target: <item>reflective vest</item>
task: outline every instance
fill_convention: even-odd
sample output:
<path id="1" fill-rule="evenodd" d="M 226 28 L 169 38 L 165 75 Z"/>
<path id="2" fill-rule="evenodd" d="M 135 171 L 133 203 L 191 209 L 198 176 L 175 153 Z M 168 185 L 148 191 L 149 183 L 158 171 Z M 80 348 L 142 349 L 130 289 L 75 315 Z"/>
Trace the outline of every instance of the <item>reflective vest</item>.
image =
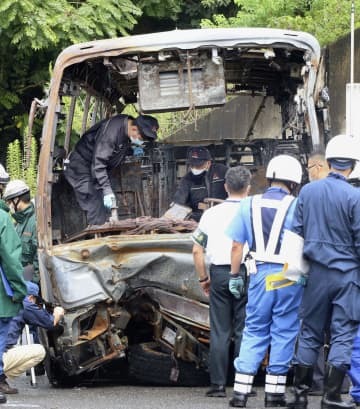
<path id="1" fill-rule="evenodd" d="M 263 262 L 284 264 L 285 262 L 284 256 L 279 254 L 280 249 L 279 242 L 285 219 L 289 208 L 295 197 L 288 195 L 285 196 L 280 200 L 264 198 L 260 195 L 255 195 L 252 199 L 251 207 L 252 219 L 252 225 L 254 238 L 253 247 L 250 252 L 250 256 L 257 261 Z M 267 243 L 265 248 L 262 214 L 262 208 L 271 208 L 276 210 L 269 234 Z"/>

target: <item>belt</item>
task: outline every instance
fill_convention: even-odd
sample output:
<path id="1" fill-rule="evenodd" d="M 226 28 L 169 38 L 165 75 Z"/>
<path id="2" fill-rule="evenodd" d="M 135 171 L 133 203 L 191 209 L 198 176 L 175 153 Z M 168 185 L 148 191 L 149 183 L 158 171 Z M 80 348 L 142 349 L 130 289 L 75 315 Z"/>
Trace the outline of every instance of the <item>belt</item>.
<path id="1" fill-rule="evenodd" d="M 231 268 L 231 264 L 213 264 L 212 262 L 211 266 L 222 268 L 229 268 L 229 269 Z"/>

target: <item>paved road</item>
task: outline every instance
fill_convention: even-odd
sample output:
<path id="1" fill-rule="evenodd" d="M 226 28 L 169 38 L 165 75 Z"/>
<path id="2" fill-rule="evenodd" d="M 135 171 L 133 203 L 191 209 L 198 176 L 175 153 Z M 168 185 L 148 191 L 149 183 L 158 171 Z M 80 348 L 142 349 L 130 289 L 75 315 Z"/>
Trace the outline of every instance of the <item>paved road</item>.
<path id="1" fill-rule="evenodd" d="M 35 390 L 29 383 L 29 377 L 23 376 L 12 381 L 11 385 L 18 387 L 21 393 L 8 396 L 8 403 L 0 406 L 1 408 L 38 409 L 185 409 L 228 409 L 228 399 L 231 395 L 231 388 L 227 389 L 228 398 L 206 398 L 204 395 L 207 388 L 161 387 L 129 386 L 128 385 L 112 386 L 81 387 L 66 389 L 59 389 L 49 386 L 46 376 L 37 377 L 38 386 Z M 257 386 L 258 397 L 249 399 L 247 407 L 254 409 L 264 409 L 263 400 L 264 396 L 263 388 Z M 309 409 L 315 409 L 320 408 L 320 397 L 310 397 Z"/>

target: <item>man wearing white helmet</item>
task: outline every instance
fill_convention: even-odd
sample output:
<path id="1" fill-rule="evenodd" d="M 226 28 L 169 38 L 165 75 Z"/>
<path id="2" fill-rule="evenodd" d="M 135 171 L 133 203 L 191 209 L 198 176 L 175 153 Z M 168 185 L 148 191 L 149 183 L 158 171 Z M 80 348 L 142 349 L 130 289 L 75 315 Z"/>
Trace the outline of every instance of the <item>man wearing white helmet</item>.
<path id="1" fill-rule="evenodd" d="M 331 171 L 327 177 L 304 186 L 300 193 L 296 207 L 293 231 L 304 238 L 304 256 L 309 260 L 309 273 L 307 285 L 304 291 L 301 309 L 302 327 L 299 335 L 298 346 L 294 361 L 294 398 L 287 406 L 291 408 L 302 409 L 308 408 L 307 393 L 311 386 L 313 367 L 317 359 L 319 350 L 323 343 L 323 332 L 329 327 L 330 337 L 330 347 L 324 381 L 324 392 L 321 404 L 321 409 L 354 408 L 355 404 L 341 400 L 341 386 L 345 375 L 350 365 L 352 347 L 360 319 L 360 192 L 346 181 L 358 160 L 359 150 L 353 137 L 342 135 L 338 135 L 331 139 L 327 145 L 325 155 Z"/>
<path id="2" fill-rule="evenodd" d="M 348 373 L 350 377 L 352 385 L 350 391 L 350 393 L 355 403 L 359 408 L 360 404 L 360 326 L 359 326 L 357 334 L 354 340 L 351 359 L 351 367 Z M 360 187 L 360 161 L 355 166 L 354 170 L 349 176 L 348 180 L 350 184 L 358 188 Z"/>
<path id="3" fill-rule="evenodd" d="M 34 206 L 31 200 L 29 187 L 23 180 L 12 180 L 7 185 L 4 192 L 3 198 L 7 203 L 10 208 L 13 217 L 16 223 L 15 228 L 21 240 L 22 246 L 22 264 L 24 268 L 24 274 L 31 272 L 30 275 L 24 278 L 39 283 L 39 272 L 37 250 L 37 234 L 35 212 Z"/>
<path id="4" fill-rule="evenodd" d="M 241 266 L 244 244 L 248 243 L 250 250 L 247 266 L 249 277 L 248 299 L 245 326 L 239 356 L 235 359 L 234 364 L 236 370 L 233 397 L 230 401 L 230 407 L 246 407 L 247 399 L 252 387 L 254 377 L 270 346 L 271 349 L 267 369 L 265 391 L 265 407 L 286 407 L 285 394 L 286 377 L 289 368 L 299 327 L 298 311 L 303 287 L 294 281 L 282 280 L 281 275 L 285 261 L 280 253 L 283 231 L 292 227 L 292 223 L 296 200 L 293 194 L 302 180 L 302 167 L 297 159 L 288 155 L 280 155 L 273 158 L 267 166 L 266 174 L 270 187 L 262 194 L 243 199 L 238 212 L 227 231 L 233 241 L 231 255 L 231 267 L 229 289 L 235 297 L 240 297 L 244 289 L 244 270 Z"/>

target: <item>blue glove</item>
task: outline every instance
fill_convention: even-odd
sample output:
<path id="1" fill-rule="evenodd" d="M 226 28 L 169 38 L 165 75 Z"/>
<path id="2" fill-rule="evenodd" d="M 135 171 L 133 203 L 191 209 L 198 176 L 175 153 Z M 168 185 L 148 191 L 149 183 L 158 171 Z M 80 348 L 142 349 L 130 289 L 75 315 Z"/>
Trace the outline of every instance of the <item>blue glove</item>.
<path id="1" fill-rule="evenodd" d="M 133 155 L 137 157 L 140 156 L 144 156 L 144 151 L 142 147 L 140 146 L 133 146 L 132 149 L 133 151 Z"/>
<path id="2" fill-rule="evenodd" d="M 308 279 L 308 275 L 302 274 L 299 278 L 296 283 L 301 286 L 306 287 Z"/>
<path id="3" fill-rule="evenodd" d="M 244 280 L 240 275 L 236 276 L 232 275 L 231 276 L 229 280 L 229 290 L 236 299 L 240 299 L 244 294 L 245 290 L 245 285 Z"/>
<path id="4" fill-rule="evenodd" d="M 105 195 L 103 201 L 105 208 L 110 210 L 116 203 L 116 199 L 114 194 L 113 193 Z"/>

